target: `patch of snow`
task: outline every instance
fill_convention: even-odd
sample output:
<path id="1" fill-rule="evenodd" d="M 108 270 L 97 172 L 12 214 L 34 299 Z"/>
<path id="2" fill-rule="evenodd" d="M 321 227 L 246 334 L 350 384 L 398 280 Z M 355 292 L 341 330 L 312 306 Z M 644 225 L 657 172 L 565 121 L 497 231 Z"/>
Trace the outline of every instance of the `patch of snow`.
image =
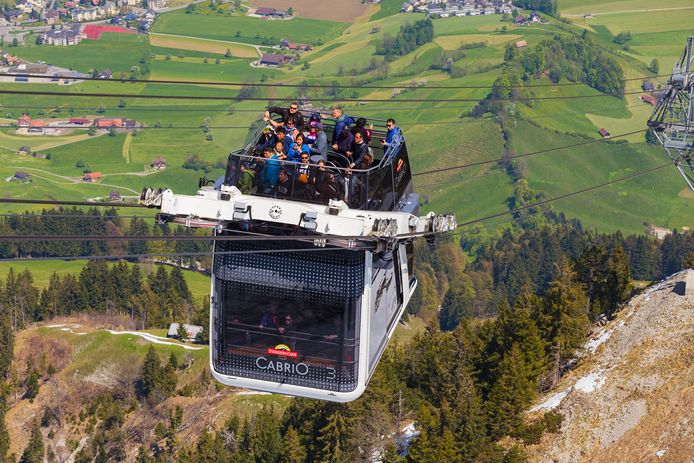
<path id="1" fill-rule="evenodd" d="M 270 392 L 258 391 L 241 391 L 243 392 L 239 392 L 235 395 L 240 395 L 238 396 L 245 395 L 271 395 L 271 393 Z"/>
<path id="2" fill-rule="evenodd" d="M 559 406 L 562 400 L 567 396 L 570 391 L 570 388 L 562 391 L 552 396 L 543 403 L 534 407 L 529 410 L 530 414 L 541 410 L 552 410 Z"/>
<path id="3" fill-rule="evenodd" d="M 658 458 L 662 458 L 665 454 L 667 451 L 667 449 L 660 449 L 662 450 L 658 450 L 655 454 Z"/>
<path id="4" fill-rule="evenodd" d="M 396 440 L 397 445 L 402 451 L 401 455 L 406 455 L 408 449 L 412 440 L 422 433 L 416 429 L 414 422 L 407 425 L 401 429 L 401 434 Z"/>
<path id="5" fill-rule="evenodd" d="M 620 320 L 617 326 L 619 327 L 623 327 L 625 324 L 624 320 Z"/>
<path id="6" fill-rule="evenodd" d="M 176 346 L 189 350 L 197 350 L 204 349 L 201 347 L 195 347 L 169 341 L 162 337 L 150 334 L 151 333 L 132 331 L 123 331 L 105 330 L 114 335 L 119 335 L 126 334 L 138 336 L 144 339 L 153 343 L 158 344 Z"/>
<path id="7" fill-rule="evenodd" d="M 68 328 L 61 328 L 61 331 L 70 332 L 72 332 L 72 329 Z"/>
<path id="8" fill-rule="evenodd" d="M 598 347 L 604 343 L 609 339 L 612 334 L 612 330 L 607 331 L 603 329 L 600 333 L 598 337 L 587 342 L 585 348 L 594 354 Z"/>
<path id="9" fill-rule="evenodd" d="M 605 382 L 605 378 L 601 372 L 596 372 L 588 375 L 578 380 L 574 386 L 574 390 L 577 390 L 586 393 L 590 393 L 600 388 Z"/>
<path id="10" fill-rule="evenodd" d="M 65 326 L 64 324 L 57 324 L 53 325 L 48 325 L 47 328 L 57 328 Z"/>

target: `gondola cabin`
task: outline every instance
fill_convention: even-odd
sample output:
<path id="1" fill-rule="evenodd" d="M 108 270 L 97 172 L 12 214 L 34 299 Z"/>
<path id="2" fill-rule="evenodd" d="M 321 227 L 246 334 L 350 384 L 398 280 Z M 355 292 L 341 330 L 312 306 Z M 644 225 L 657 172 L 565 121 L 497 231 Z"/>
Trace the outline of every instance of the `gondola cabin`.
<path id="1" fill-rule="evenodd" d="M 314 157 L 308 176 L 302 177 L 305 164 L 261 156 L 268 130 L 263 126 L 254 132 L 243 149 L 230 154 L 225 179 L 215 187 L 202 186 L 196 196 L 175 195 L 170 191 L 144 190 L 141 203 L 161 208 L 160 219 L 195 227 L 210 226 L 215 234 L 211 292 L 210 335 L 210 368 L 216 380 L 231 386 L 339 402 L 353 401 L 362 394 L 417 285 L 413 267 L 412 244 L 415 234 L 430 237 L 455 227 L 453 215 L 418 217 L 418 197 L 412 190 L 412 179 L 405 139 L 399 135 L 385 151 L 377 142 L 371 149 L 376 160 L 367 169 L 350 168 L 350 159 L 331 150 L 319 165 Z M 281 170 L 280 180 L 287 184 L 283 190 L 261 184 L 267 169 Z M 373 141 L 385 137 L 384 131 L 374 130 Z M 329 139 L 332 134 L 332 126 L 325 124 Z"/>

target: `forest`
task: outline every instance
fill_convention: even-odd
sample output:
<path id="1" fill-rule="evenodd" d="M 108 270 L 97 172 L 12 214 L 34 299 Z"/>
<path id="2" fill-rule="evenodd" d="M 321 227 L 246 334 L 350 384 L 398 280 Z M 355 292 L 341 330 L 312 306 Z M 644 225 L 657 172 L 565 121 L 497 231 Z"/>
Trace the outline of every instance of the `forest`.
<path id="1" fill-rule="evenodd" d="M 694 263 L 694 233 L 674 232 L 661 241 L 645 235 L 624 237 L 620 233 L 604 234 L 584 230 L 579 223 L 558 220 L 540 225 L 530 222 L 510 228 L 495 238 L 480 240 L 472 233 L 443 240 L 432 253 L 426 243 L 416 243 L 416 258 L 419 287 L 408 311 L 426 321 L 427 329 L 409 342 L 392 342 L 362 398 L 345 405 L 296 398 L 284 412 L 268 406 L 249 419 L 231 418 L 222 428 L 203 434 L 197 442 L 178 442 L 175 431 L 180 424 L 182 409 L 171 408 L 168 421 L 159 424 L 152 438 L 140 448 L 137 462 L 338 462 L 367 461 L 379 454 L 383 462 L 519 462 L 525 460 L 525 446 L 537 442 L 545 432 L 558 432 L 562 416 L 552 412 L 529 419 L 524 413 L 539 393 L 553 387 L 579 354 L 593 323 L 599 316 L 611 317 L 634 291 L 634 280 L 654 281 Z M 172 321 L 206 324 L 206 303 L 197 307 L 178 268 L 160 266 L 146 275 L 137 264 L 114 260 L 111 264 L 101 260 L 88 263 L 78 275 L 53 276 L 45 289 L 38 291 L 30 272 L 10 272 L 0 286 L 0 374 L 7 380 L 12 367 L 13 333 L 33 322 L 76 313 L 116 313 L 129 316 L 143 327 L 162 327 Z M 118 460 L 121 456 L 123 417 L 140 407 L 150 406 L 172 396 L 199 393 L 178 389 L 175 383 L 176 358 L 161 359 L 152 348 L 145 358 L 137 384 L 128 385 L 129 393 L 115 392 L 90 405 L 96 419 L 91 443 L 78 454 L 78 462 Z M 45 454 L 39 424 L 20 460 L 33 463 Z M 404 456 L 396 435 L 406 422 L 415 422 L 418 432 Z M 111 223 L 130 233 L 154 233 L 152 229 L 137 230 L 134 225 L 144 221 L 101 217 L 97 223 Z M 12 388 L 39 388 L 35 374 L 4 383 L 2 400 Z M 59 253 L 66 249 L 13 247 L 6 253 Z M 0 460 L 5 462 L 9 436 L 0 421 Z M 127 248 L 125 252 L 148 250 L 157 243 L 147 242 L 144 249 Z M 18 230 L 19 224 L 4 222 L 11 230 Z M 123 398 L 137 396 L 137 405 Z M 75 248 L 74 253 L 89 251 Z"/>
<path id="2" fill-rule="evenodd" d="M 423 45 L 432 41 L 434 36 L 434 26 L 432 20 L 428 18 L 401 26 L 399 33 L 395 37 L 387 33 L 377 48 L 376 54 L 385 55 L 386 58 L 405 55 L 413 51 Z"/>

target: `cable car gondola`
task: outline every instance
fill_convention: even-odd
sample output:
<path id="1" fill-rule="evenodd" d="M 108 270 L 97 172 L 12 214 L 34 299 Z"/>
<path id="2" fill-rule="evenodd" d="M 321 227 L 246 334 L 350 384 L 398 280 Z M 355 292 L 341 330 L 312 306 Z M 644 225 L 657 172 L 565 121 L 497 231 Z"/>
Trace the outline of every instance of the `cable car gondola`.
<path id="1" fill-rule="evenodd" d="M 405 137 L 397 136 L 387 149 L 373 148 L 379 154 L 370 169 L 350 169 L 347 158 L 331 151 L 320 175 L 339 192 L 339 198 L 323 198 L 316 186 L 303 183 L 299 163 L 260 158 L 265 126 L 256 129 L 243 149 L 230 153 L 225 178 L 215 187 L 202 184 L 196 196 L 176 195 L 170 190 L 144 189 L 140 203 L 161 209 L 158 219 L 193 227 L 211 227 L 215 235 L 211 290 L 210 333 L 210 368 L 215 378 L 223 384 L 257 390 L 339 402 L 353 401 L 362 394 L 417 285 L 413 265 L 413 238 L 425 235 L 428 240 L 457 226 L 453 214 L 418 217 L 418 196 L 412 191 L 412 179 Z M 292 184 L 281 193 L 255 185 L 249 193 L 241 193 L 242 172 L 250 168 L 259 173 L 270 166 L 283 170 Z M 385 135 L 383 130 L 375 129 L 374 138 Z M 334 126 L 325 124 L 325 130 L 330 135 Z"/>

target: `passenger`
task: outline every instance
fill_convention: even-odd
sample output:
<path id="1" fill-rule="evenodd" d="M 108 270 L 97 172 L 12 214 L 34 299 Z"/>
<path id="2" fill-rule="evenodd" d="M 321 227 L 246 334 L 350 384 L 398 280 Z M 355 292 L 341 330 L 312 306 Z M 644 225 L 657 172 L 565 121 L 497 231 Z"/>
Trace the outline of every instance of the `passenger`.
<path id="1" fill-rule="evenodd" d="M 338 179 L 337 175 L 334 173 L 326 171 L 324 176 L 320 183 L 319 193 L 321 202 L 327 203 L 331 200 L 339 200 L 342 196 Z"/>
<path id="2" fill-rule="evenodd" d="M 278 181 L 269 194 L 279 199 L 291 198 L 293 193 L 293 185 L 288 173 L 285 169 L 280 169 L 278 177 Z"/>
<path id="3" fill-rule="evenodd" d="M 263 153 L 265 160 L 262 166 L 262 170 L 260 173 L 260 186 L 265 194 L 269 193 L 278 181 L 279 171 L 281 166 L 276 152 L 268 147 L 264 149 Z M 280 142 L 278 142 L 280 149 L 281 150 Z"/>
<path id="4" fill-rule="evenodd" d="M 357 165 L 361 164 L 366 154 L 369 154 L 369 148 L 365 141 L 361 132 L 356 132 L 354 135 L 354 140 L 350 149 L 346 154 L 349 159 L 350 157 L 350 163 L 349 167 L 353 168 Z"/>
<path id="5" fill-rule="evenodd" d="M 343 126 L 342 132 L 339 136 L 336 143 L 333 144 L 333 150 L 341 154 L 346 154 L 350 149 L 353 143 L 354 139 L 353 135 L 351 133 L 349 126 Z"/>
<path id="6" fill-rule="evenodd" d="M 279 141 L 275 143 L 275 147 L 274 148 L 273 153 L 280 161 L 284 161 L 287 160 L 287 155 L 285 151 L 284 150 L 284 143 Z"/>
<path id="7" fill-rule="evenodd" d="M 277 330 L 279 327 L 279 316 L 277 312 L 277 304 L 272 304 L 268 310 L 263 313 L 259 322 L 259 329 L 264 330 Z"/>
<path id="8" fill-rule="evenodd" d="M 302 133 L 297 134 L 294 142 L 290 147 L 288 152 L 288 156 L 289 160 L 295 162 L 299 162 L 303 154 L 310 156 L 311 151 L 308 145 L 304 141 L 304 137 Z"/>
<path id="9" fill-rule="evenodd" d="M 292 142 L 292 139 L 286 136 L 286 129 L 283 127 L 277 127 L 274 132 L 274 135 L 269 139 L 268 139 L 262 147 L 262 149 L 269 146 L 269 147 L 274 148 L 275 144 L 279 141 L 283 142 L 283 151 L 287 153 Z"/>
<path id="10" fill-rule="evenodd" d="M 309 126 L 305 132 L 303 133 L 304 135 L 305 142 L 310 145 L 314 144 L 317 136 L 316 123 L 312 121 L 309 125 Z"/>
<path id="11" fill-rule="evenodd" d="M 386 127 L 388 130 L 385 140 L 380 141 L 382 147 L 386 150 L 392 145 L 394 141 L 400 139 L 402 135 L 400 128 L 396 126 L 396 122 L 393 118 L 389 118 L 386 123 Z"/>
<path id="12" fill-rule="evenodd" d="M 311 153 L 316 155 L 320 155 L 320 159 L 327 162 L 327 151 L 328 147 L 327 142 L 327 135 L 324 131 L 323 125 L 320 123 L 315 123 L 314 127 L 317 133 L 315 140 L 311 148 Z"/>
<path id="13" fill-rule="evenodd" d="M 358 118 L 355 124 L 351 129 L 351 133 L 354 135 L 358 132 L 362 133 L 362 135 L 367 144 L 371 142 L 371 135 L 373 128 L 373 124 L 369 124 L 367 129 L 367 120 L 364 118 Z"/>
<path id="14" fill-rule="evenodd" d="M 297 349 L 296 348 L 296 339 L 292 336 L 295 331 L 295 327 L 293 323 L 293 316 L 288 312 L 284 317 L 278 328 L 278 331 L 280 335 L 280 341 L 284 344 L 288 346 L 293 350 Z"/>
<path id="15" fill-rule="evenodd" d="M 358 167 L 359 169 L 366 170 L 372 167 L 373 165 L 374 159 L 372 154 L 371 153 L 367 153 L 364 157 L 363 161 L 362 161 Z"/>
<path id="16" fill-rule="evenodd" d="M 296 127 L 294 121 L 290 119 L 284 127 L 286 131 L 286 136 L 293 141 L 295 138 L 297 134 L 301 133 Z"/>
<path id="17" fill-rule="evenodd" d="M 305 124 L 303 116 L 299 111 L 298 102 L 292 102 L 288 108 L 284 108 L 275 106 L 268 108 L 264 115 L 264 120 L 276 127 L 282 125 L 286 126 L 289 121 L 292 120 L 295 126 L 301 130 L 302 130 Z M 271 119 L 271 114 L 276 114 L 281 115 L 281 122 L 278 123 Z"/>
<path id="18" fill-rule="evenodd" d="M 332 115 L 335 121 L 335 125 L 332 140 L 332 145 L 337 145 L 339 135 L 342 134 L 344 126 L 350 127 L 355 121 L 350 117 L 344 114 L 342 108 L 338 106 L 334 106 L 332 111 Z M 334 148 L 336 152 L 338 148 Z"/>
<path id="19" fill-rule="evenodd" d="M 241 174 L 239 180 L 237 184 L 238 189 L 244 194 L 251 194 L 255 181 L 255 171 L 249 168 L 246 163 L 241 163 L 240 168 Z"/>

